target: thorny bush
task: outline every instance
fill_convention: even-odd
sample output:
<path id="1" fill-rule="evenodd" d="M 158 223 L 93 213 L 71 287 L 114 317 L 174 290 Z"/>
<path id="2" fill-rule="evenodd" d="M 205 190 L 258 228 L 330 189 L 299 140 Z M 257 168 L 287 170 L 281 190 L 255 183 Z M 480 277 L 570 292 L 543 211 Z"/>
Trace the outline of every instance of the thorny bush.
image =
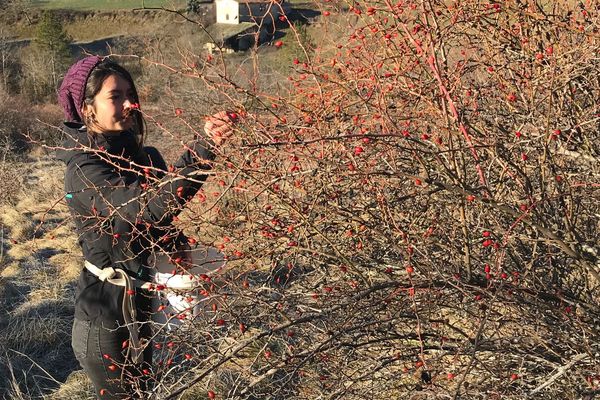
<path id="1" fill-rule="evenodd" d="M 178 220 L 194 241 L 220 249 L 229 259 L 226 271 L 205 284 L 200 293 L 214 304 L 195 318 L 187 317 L 183 328 L 155 341 L 157 364 L 152 373 L 158 382 L 152 396 L 172 399 L 188 390 L 214 398 L 297 399 L 465 398 L 590 398 L 599 392 L 599 301 L 600 266 L 598 189 L 600 185 L 598 117 L 600 21 L 595 2 L 546 2 L 530 0 L 483 1 L 368 1 L 349 4 L 326 1 L 319 3 L 318 38 L 299 46 L 293 23 L 280 16 L 276 24 L 287 26 L 286 35 L 274 47 L 250 52 L 251 62 L 225 68 L 227 56 L 181 53 L 181 62 L 154 61 L 155 66 L 179 73 L 203 92 L 219 98 L 214 107 L 237 113 L 236 133 L 216 160 L 213 176 Z M 298 49 L 287 76 L 265 90 L 258 59 L 291 46 Z M 199 117 L 186 108 L 175 110 L 180 126 L 201 130 Z M 188 133 L 173 129 L 148 112 L 145 119 L 176 139 Z"/>

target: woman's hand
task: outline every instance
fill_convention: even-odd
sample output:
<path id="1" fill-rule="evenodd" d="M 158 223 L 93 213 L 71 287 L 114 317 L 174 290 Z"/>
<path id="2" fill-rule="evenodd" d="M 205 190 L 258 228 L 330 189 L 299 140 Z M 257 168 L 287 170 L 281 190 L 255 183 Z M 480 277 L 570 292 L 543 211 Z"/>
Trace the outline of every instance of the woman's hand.
<path id="1" fill-rule="evenodd" d="M 226 139 L 232 135 L 233 131 L 233 123 L 238 119 L 237 114 L 230 112 L 222 111 L 206 118 L 206 122 L 204 128 L 205 133 L 210 137 L 217 146 L 221 145 Z"/>

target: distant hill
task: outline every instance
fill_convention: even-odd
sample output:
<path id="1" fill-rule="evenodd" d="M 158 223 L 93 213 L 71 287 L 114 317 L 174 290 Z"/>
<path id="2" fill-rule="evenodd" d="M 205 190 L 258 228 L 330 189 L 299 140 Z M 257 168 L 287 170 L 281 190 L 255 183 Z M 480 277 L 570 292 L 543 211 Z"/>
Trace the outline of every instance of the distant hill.
<path id="1" fill-rule="evenodd" d="M 107 8 L 89 9 L 82 7 L 76 7 L 61 9 L 57 5 L 55 9 L 63 23 L 66 32 L 77 42 L 87 43 L 107 38 L 113 38 L 121 36 L 130 37 L 157 34 L 165 36 L 174 35 L 179 37 L 183 19 L 180 15 L 159 10 L 141 10 L 134 7 L 111 10 Z M 30 9 L 23 13 L 0 13 L 1 36 L 12 41 L 19 41 L 31 38 L 43 9 L 41 5 Z M 212 3 L 205 3 L 203 12 L 199 15 L 195 14 L 192 18 L 201 23 L 211 23 L 214 19 L 214 8 Z M 57 0 L 44 2 L 48 3 L 67 4 L 66 0 Z M 141 0 L 131 0 L 124 3 L 141 5 Z M 89 0 L 80 2 L 74 0 L 72 4 L 85 3 L 93 3 Z M 169 1 L 162 1 L 159 3 L 173 4 Z M 43 3 L 43 1 L 36 1 L 36 3 Z M 147 0 L 146 7 L 150 7 Z"/>
<path id="2" fill-rule="evenodd" d="M 187 1 L 183 0 L 30 0 L 29 2 L 33 7 L 37 7 L 45 9 L 57 9 L 80 10 L 118 10 L 151 7 L 162 7 L 174 9 L 180 9 L 185 8 Z"/>

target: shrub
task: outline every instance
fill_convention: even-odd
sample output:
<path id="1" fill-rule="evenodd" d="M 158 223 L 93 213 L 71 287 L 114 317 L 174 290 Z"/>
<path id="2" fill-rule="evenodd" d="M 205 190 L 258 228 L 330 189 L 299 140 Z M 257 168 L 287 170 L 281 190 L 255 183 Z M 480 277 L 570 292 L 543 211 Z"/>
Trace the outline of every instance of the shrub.
<path id="1" fill-rule="evenodd" d="M 194 64 L 165 60 L 155 63 L 199 86 L 197 97 L 209 93 L 223 102 L 214 106 L 240 114 L 235 137 L 218 157 L 215 173 L 180 222 L 193 238 L 222 250 L 229 258 L 228 270 L 201 288 L 216 306 L 187 321 L 187 329 L 168 334 L 170 345 L 154 373 L 165 389 L 155 395 L 173 399 L 189 388 L 215 391 L 220 398 L 391 398 L 412 397 L 524 398 L 536 395 L 575 399 L 597 391 L 598 316 L 598 155 L 598 10 L 556 3 L 550 9 L 533 2 L 434 2 L 362 2 L 347 9 L 331 1 L 318 5 L 322 13 L 320 35 L 290 62 L 288 78 L 273 74 L 267 90 L 261 80 L 261 51 L 252 52 L 251 62 L 231 66 L 224 57 L 207 57 Z M 158 125 L 164 137 L 177 139 L 200 126 L 192 107 L 178 112 L 180 131 L 160 122 L 167 112 L 147 113 L 147 120 Z M 283 49 L 296 38 L 291 31 L 278 46 Z"/>

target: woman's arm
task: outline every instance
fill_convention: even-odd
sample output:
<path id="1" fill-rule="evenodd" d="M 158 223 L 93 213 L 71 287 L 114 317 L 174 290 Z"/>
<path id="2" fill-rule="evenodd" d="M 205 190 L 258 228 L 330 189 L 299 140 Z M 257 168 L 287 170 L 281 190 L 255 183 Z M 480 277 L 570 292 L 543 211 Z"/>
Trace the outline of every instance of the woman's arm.
<path id="1" fill-rule="evenodd" d="M 180 213 L 184 204 L 194 196 L 208 176 L 205 172 L 211 168 L 210 162 L 215 156 L 211 149 L 214 145 L 218 146 L 232 134 L 232 124 L 236 119 L 224 111 L 207 118 L 204 128 L 205 132 L 211 140 L 197 139 L 189 144 L 186 150 L 174 165 L 175 171 L 167 174 L 154 184 L 149 185 L 138 177 L 131 178 L 132 174 L 121 175 L 112 166 L 95 154 L 84 152 L 78 157 L 74 157 L 69 163 L 65 177 L 65 187 L 67 191 L 67 198 L 72 209 L 84 219 L 92 218 L 92 223 L 100 223 L 100 228 L 108 218 L 117 218 L 108 225 L 112 227 L 142 222 L 160 226 L 170 225 L 174 216 Z M 90 226 L 89 221 L 85 225 Z"/>
<path id="2" fill-rule="evenodd" d="M 83 217 L 104 219 L 114 218 L 130 222 L 142 222 L 164 226 L 172 223 L 172 217 L 181 212 L 183 206 L 198 190 L 208 175 L 202 172 L 211 169 L 210 162 L 214 157 L 207 141 L 197 140 L 189 145 L 187 149 L 175 164 L 175 172 L 166 174 L 159 182 L 149 185 L 138 178 L 130 180 L 115 171 L 115 167 L 110 165 L 95 154 L 83 153 L 81 157 L 75 157 L 67 168 L 65 179 L 68 200 L 72 207 Z"/>

